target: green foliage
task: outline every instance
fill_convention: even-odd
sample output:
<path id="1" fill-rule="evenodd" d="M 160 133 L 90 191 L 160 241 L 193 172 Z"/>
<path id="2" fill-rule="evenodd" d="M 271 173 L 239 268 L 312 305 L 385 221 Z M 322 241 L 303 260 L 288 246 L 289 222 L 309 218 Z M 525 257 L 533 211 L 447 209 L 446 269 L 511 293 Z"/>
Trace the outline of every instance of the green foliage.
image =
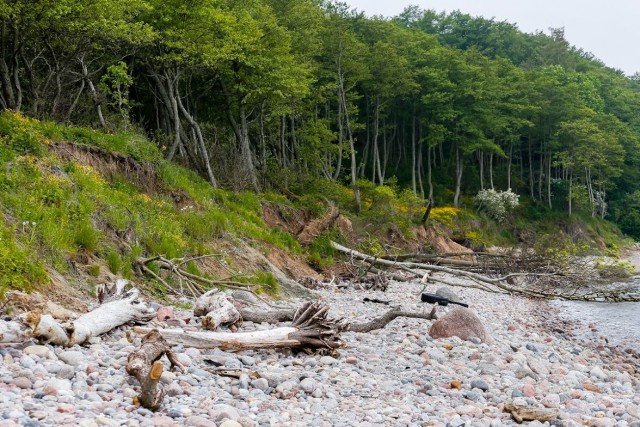
<path id="1" fill-rule="evenodd" d="M 111 273 L 118 275 L 123 269 L 123 262 L 121 257 L 119 253 L 114 249 L 110 248 L 107 253 L 106 258 L 107 264 Z"/>

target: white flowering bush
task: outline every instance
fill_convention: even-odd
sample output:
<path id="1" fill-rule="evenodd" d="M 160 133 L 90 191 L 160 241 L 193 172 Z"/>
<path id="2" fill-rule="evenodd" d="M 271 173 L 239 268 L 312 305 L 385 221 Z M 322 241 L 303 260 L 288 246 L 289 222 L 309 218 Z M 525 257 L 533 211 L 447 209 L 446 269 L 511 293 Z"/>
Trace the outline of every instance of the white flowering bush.
<path id="1" fill-rule="evenodd" d="M 496 191 L 492 189 L 487 190 L 481 190 L 474 198 L 474 202 L 478 209 L 486 212 L 491 217 L 500 222 L 506 221 L 507 213 L 519 205 L 519 195 L 515 194 L 509 189 L 505 191 Z"/>

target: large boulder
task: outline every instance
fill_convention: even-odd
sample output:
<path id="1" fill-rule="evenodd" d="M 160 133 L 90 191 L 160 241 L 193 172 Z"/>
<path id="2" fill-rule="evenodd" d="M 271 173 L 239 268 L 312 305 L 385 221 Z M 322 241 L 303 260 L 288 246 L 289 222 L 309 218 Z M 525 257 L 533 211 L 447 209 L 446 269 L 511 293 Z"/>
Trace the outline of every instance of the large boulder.
<path id="1" fill-rule="evenodd" d="M 491 343 L 494 340 L 490 337 L 481 321 L 473 311 L 467 308 L 460 307 L 451 311 L 438 320 L 434 321 L 429 331 L 429 335 L 435 339 L 457 336 L 464 340 L 469 340 L 475 337 L 483 342 Z"/>

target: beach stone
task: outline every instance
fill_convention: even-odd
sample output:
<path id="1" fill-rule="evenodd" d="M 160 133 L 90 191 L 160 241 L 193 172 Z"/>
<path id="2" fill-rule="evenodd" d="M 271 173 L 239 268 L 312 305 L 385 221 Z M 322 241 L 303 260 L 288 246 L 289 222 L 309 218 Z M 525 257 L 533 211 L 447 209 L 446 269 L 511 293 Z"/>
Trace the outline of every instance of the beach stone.
<path id="1" fill-rule="evenodd" d="M 435 294 L 439 296 L 455 302 L 462 302 L 462 301 L 459 297 L 451 288 L 447 287 L 440 287 L 442 288 L 437 289 L 435 293 Z"/>
<path id="2" fill-rule="evenodd" d="M 337 359 L 334 358 L 330 356 L 324 356 L 320 358 L 319 363 L 322 365 L 331 365 L 337 363 Z"/>
<path id="3" fill-rule="evenodd" d="M 216 427 L 215 423 L 202 416 L 200 416 L 194 415 L 194 416 L 187 417 L 185 421 L 185 425 L 191 427 Z"/>
<path id="4" fill-rule="evenodd" d="M 55 378 L 51 378 L 43 388 L 43 392 L 48 395 L 56 395 L 60 391 L 71 391 L 71 384 L 68 380 Z"/>
<path id="5" fill-rule="evenodd" d="M 43 345 L 32 345 L 23 349 L 23 353 L 27 355 L 35 355 L 42 358 L 50 358 L 53 356 L 53 352 L 47 347 Z"/>
<path id="6" fill-rule="evenodd" d="M 489 342 L 492 340 L 481 321 L 473 311 L 469 309 L 460 307 L 451 311 L 438 320 L 434 321 L 429 331 L 429 335 L 435 339 L 452 337 L 456 336 L 464 340 L 468 340 L 473 337 L 479 338 L 483 342 Z"/>
<path id="7" fill-rule="evenodd" d="M 548 368 L 544 363 L 533 357 L 529 357 L 528 359 L 527 357 L 527 363 L 530 369 L 535 373 L 541 375 L 545 375 L 549 374 L 549 370 Z"/>
<path id="8" fill-rule="evenodd" d="M 259 378 L 252 381 L 251 384 L 254 388 L 264 391 L 269 387 L 268 380 L 265 378 Z"/>
<path id="9" fill-rule="evenodd" d="M 234 420 L 227 420 L 222 423 L 219 427 L 243 427 L 240 423 Z"/>
<path id="10" fill-rule="evenodd" d="M 213 407 L 209 412 L 210 417 L 217 421 L 220 421 L 224 419 L 235 420 L 239 418 L 239 414 L 236 408 L 226 404 L 218 404 Z"/>
<path id="11" fill-rule="evenodd" d="M 31 389 L 33 385 L 33 383 L 27 378 L 23 376 L 21 376 L 13 379 L 12 384 L 21 389 Z"/>
<path id="12" fill-rule="evenodd" d="M 75 375 L 75 371 L 74 367 L 69 365 L 65 364 L 57 371 L 56 376 L 57 378 L 62 379 L 68 379 L 66 380 L 72 379 Z"/>
<path id="13" fill-rule="evenodd" d="M 156 313 L 156 317 L 158 321 L 165 322 L 166 320 L 175 318 L 174 308 L 171 306 L 163 306 L 158 309 Z"/>
<path id="14" fill-rule="evenodd" d="M 479 389 L 483 391 L 487 391 L 489 389 L 489 385 L 484 380 L 480 379 L 476 379 L 471 382 L 471 387 L 472 389 L 475 388 Z"/>
<path id="15" fill-rule="evenodd" d="M 591 376 L 601 380 L 606 380 L 608 379 L 608 375 L 598 366 L 594 366 L 589 372 Z"/>
<path id="16" fill-rule="evenodd" d="M 559 408 L 560 406 L 561 400 L 559 395 L 555 393 L 551 393 L 546 395 L 542 398 L 541 403 L 545 406 L 549 408 Z"/>
<path id="17" fill-rule="evenodd" d="M 70 351 L 64 351 L 59 353 L 58 356 L 59 359 L 69 365 L 74 366 L 78 366 L 84 362 L 85 362 L 85 358 L 84 354 L 80 351 L 68 350 Z"/>
<path id="18" fill-rule="evenodd" d="M 247 417 L 241 417 L 236 421 L 243 427 L 257 427 L 258 425 L 259 424 L 255 421 L 254 421 Z"/>
<path id="19" fill-rule="evenodd" d="M 301 381 L 299 385 L 301 390 L 308 394 L 312 394 L 316 389 L 317 388 L 317 384 L 315 380 L 311 378 L 306 378 Z"/>
<path id="20" fill-rule="evenodd" d="M 525 384 L 522 389 L 523 395 L 526 397 L 534 397 L 535 395 L 535 389 L 533 385 L 531 384 Z"/>

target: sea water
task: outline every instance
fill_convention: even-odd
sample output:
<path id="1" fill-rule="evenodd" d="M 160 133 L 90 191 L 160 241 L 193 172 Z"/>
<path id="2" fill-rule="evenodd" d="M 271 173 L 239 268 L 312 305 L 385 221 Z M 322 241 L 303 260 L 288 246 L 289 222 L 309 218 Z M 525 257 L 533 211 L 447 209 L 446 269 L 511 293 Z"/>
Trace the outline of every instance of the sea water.
<path id="1" fill-rule="evenodd" d="M 562 318 L 569 320 L 576 320 L 595 325 L 598 331 L 598 335 L 606 337 L 610 344 L 633 348 L 640 351 L 640 302 L 613 303 L 593 302 L 561 301 L 552 302 L 558 309 Z M 640 275 L 631 279 L 631 284 L 640 291 Z M 612 284 L 616 286 L 621 284 Z"/>

